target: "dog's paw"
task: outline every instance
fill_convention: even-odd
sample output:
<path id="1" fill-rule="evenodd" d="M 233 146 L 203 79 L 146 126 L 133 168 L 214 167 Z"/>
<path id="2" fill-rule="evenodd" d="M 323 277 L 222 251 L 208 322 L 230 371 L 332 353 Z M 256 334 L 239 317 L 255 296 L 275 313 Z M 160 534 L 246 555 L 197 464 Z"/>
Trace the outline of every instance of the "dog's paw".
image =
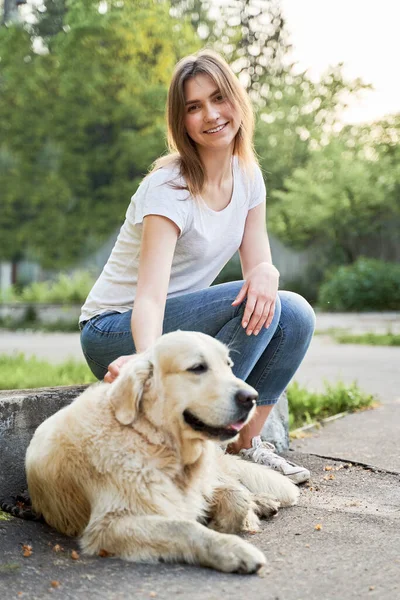
<path id="1" fill-rule="evenodd" d="M 252 509 L 249 510 L 243 523 L 241 531 L 245 533 L 254 533 L 260 531 L 260 522 L 258 517 L 256 513 L 256 508 L 254 505 L 254 510 Z"/>
<path id="2" fill-rule="evenodd" d="M 252 499 L 256 506 L 255 513 L 261 518 L 267 518 L 276 515 L 280 506 L 280 502 L 269 495 L 265 493 L 261 493 L 257 494 L 254 494 Z"/>
<path id="3" fill-rule="evenodd" d="M 229 573 L 237 572 L 235 573 L 249 574 L 258 572 L 266 563 L 266 559 L 263 553 L 251 544 L 234 535 L 227 535 L 221 534 L 211 547 L 208 559 L 208 565 L 218 570 Z"/>

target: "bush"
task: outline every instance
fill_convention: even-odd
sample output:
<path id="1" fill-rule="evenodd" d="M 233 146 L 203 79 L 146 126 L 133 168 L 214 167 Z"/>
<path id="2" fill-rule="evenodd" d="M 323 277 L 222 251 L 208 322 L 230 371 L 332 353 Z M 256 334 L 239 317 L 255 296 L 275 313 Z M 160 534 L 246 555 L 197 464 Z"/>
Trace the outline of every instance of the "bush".
<path id="1" fill-rule="evenodd" d="M 360 258 L 350 266 L 340 266 L 320 288 L 318 299 L 318 306 L 329 311 L 369 311 L 400 310 L 400 265 L 373 259 Z"/>
<path id="2" fill-rule="evenodd" d="M 31 304 L 39 303 L 62 304 L 82 304 L 85 300 L 94 282 L 94 278 L 92 274 L 86 271 L 77 271 L 71 275 L 60 273 L 54 281 L 35 282 L 25 287 L 20 291 L 14 287 L 8 289 L 0 298 L 0 302 L 4 303 L 9 302 L 23 302 Z"/>

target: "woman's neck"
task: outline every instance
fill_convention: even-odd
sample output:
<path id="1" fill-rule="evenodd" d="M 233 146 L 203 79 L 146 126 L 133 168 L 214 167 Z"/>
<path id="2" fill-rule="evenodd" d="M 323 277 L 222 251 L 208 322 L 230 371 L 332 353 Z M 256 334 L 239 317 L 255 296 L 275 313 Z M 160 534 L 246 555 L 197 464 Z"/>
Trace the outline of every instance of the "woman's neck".
<path id="1" fill-rule="evenodd" d="M 212 186 L 220 187 L 226 180 L 231 178 L 232 174 L 232 152 L 233 148 L 225 149 L 218 151 L 213 150 L 206 153 L 203 149 L 199 148 L 199 152 L 205 171 L 206 184 Z"/>

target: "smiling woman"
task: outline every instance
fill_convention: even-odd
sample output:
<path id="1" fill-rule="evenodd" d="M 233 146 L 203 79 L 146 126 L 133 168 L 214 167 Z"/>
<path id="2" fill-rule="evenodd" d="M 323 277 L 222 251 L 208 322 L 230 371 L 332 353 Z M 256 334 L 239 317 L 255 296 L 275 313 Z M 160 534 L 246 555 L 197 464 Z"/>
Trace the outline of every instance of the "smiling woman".
<path id="1" fill-rule="evenodd" d="M 236 419 L 236 435 L 228 450 L 245 458 L 277 469 L 297 483 L 308 480 L 309 472 L 278 457 L 268 445 L 262 443 L 259 436 L 266 419 L 300 364 L 309 345 L 314 330 L 314 313 L 305 300 L 296 294 L 278 291 L 279 274 L 272 262 L 266 227 L 265 184 L 253 150 L 254 117 L 249 97 L 224 59 L 216 53 L 207 50 L 180 60 L 172 76 L 168 96 L 167 117 L 169 154 L 159 159 L 133 196 L 116 244 L 103 271 L 84 304 L 80 320 L 82 348 L 90 368 L 97 377 L 111 383 L 118 377 L 121 366 L 132 358 L 135 352 L 145 352 L 161 334 L 179 329 L 203 332 L 229 345 L 234 360 L 233 373 L 258 391 L 257 409 L 251 421 L 244 426 L 241 418 Z M 209 287 L 236 250 L 240 253 L 244 281 Z M 193 378 L 207 372 L 201 360 L 193 366 Z M 180 416 L 192 419 L 200 415 Z"/>

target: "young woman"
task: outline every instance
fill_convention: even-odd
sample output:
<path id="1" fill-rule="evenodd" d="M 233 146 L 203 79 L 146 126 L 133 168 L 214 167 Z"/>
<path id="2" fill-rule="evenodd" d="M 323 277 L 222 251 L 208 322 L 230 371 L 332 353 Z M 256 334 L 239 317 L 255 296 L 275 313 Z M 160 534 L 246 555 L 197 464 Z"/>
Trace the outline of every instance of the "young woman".
<path id="1" fill-rule="evenodd" d="M 226 62 L 217 54 L 208 50 L 185 58 L 177 64 L 169 89 L 167 119 L 170 154 L 158 160 L 150 174 L 141 183 L 128 208 L 125 221 L 107 264 L 84 304 L 80 320 L 82 350 L 95 376 L 110 383 L 117 377 L 121 366 L 132 354 L 146 350 L 161 334 L 179 329 L 199 331 L 215 337 L 231 347 L 235 374 L 257 389 L 259 397 L 256 415 L 241 431 L 238 440 L 229 447 L 229 451 L 279 470 L 298 484 L 307 480 L 310 472 L 275 455 L 273 445 L 261 442 L 260 433 L 269 414 L 301 363 L 311 341 L 315 322 L 313 310 L 303 298 L 293 293 L 278 291 L 279 273 L 272 263 L 266 227 L 265 184 L 253 150 L 252 140 L 254 121 L 250 100 Z M 238 249 L 240 255 L 243 280 L 210 287 L 219 272 Z"/>

